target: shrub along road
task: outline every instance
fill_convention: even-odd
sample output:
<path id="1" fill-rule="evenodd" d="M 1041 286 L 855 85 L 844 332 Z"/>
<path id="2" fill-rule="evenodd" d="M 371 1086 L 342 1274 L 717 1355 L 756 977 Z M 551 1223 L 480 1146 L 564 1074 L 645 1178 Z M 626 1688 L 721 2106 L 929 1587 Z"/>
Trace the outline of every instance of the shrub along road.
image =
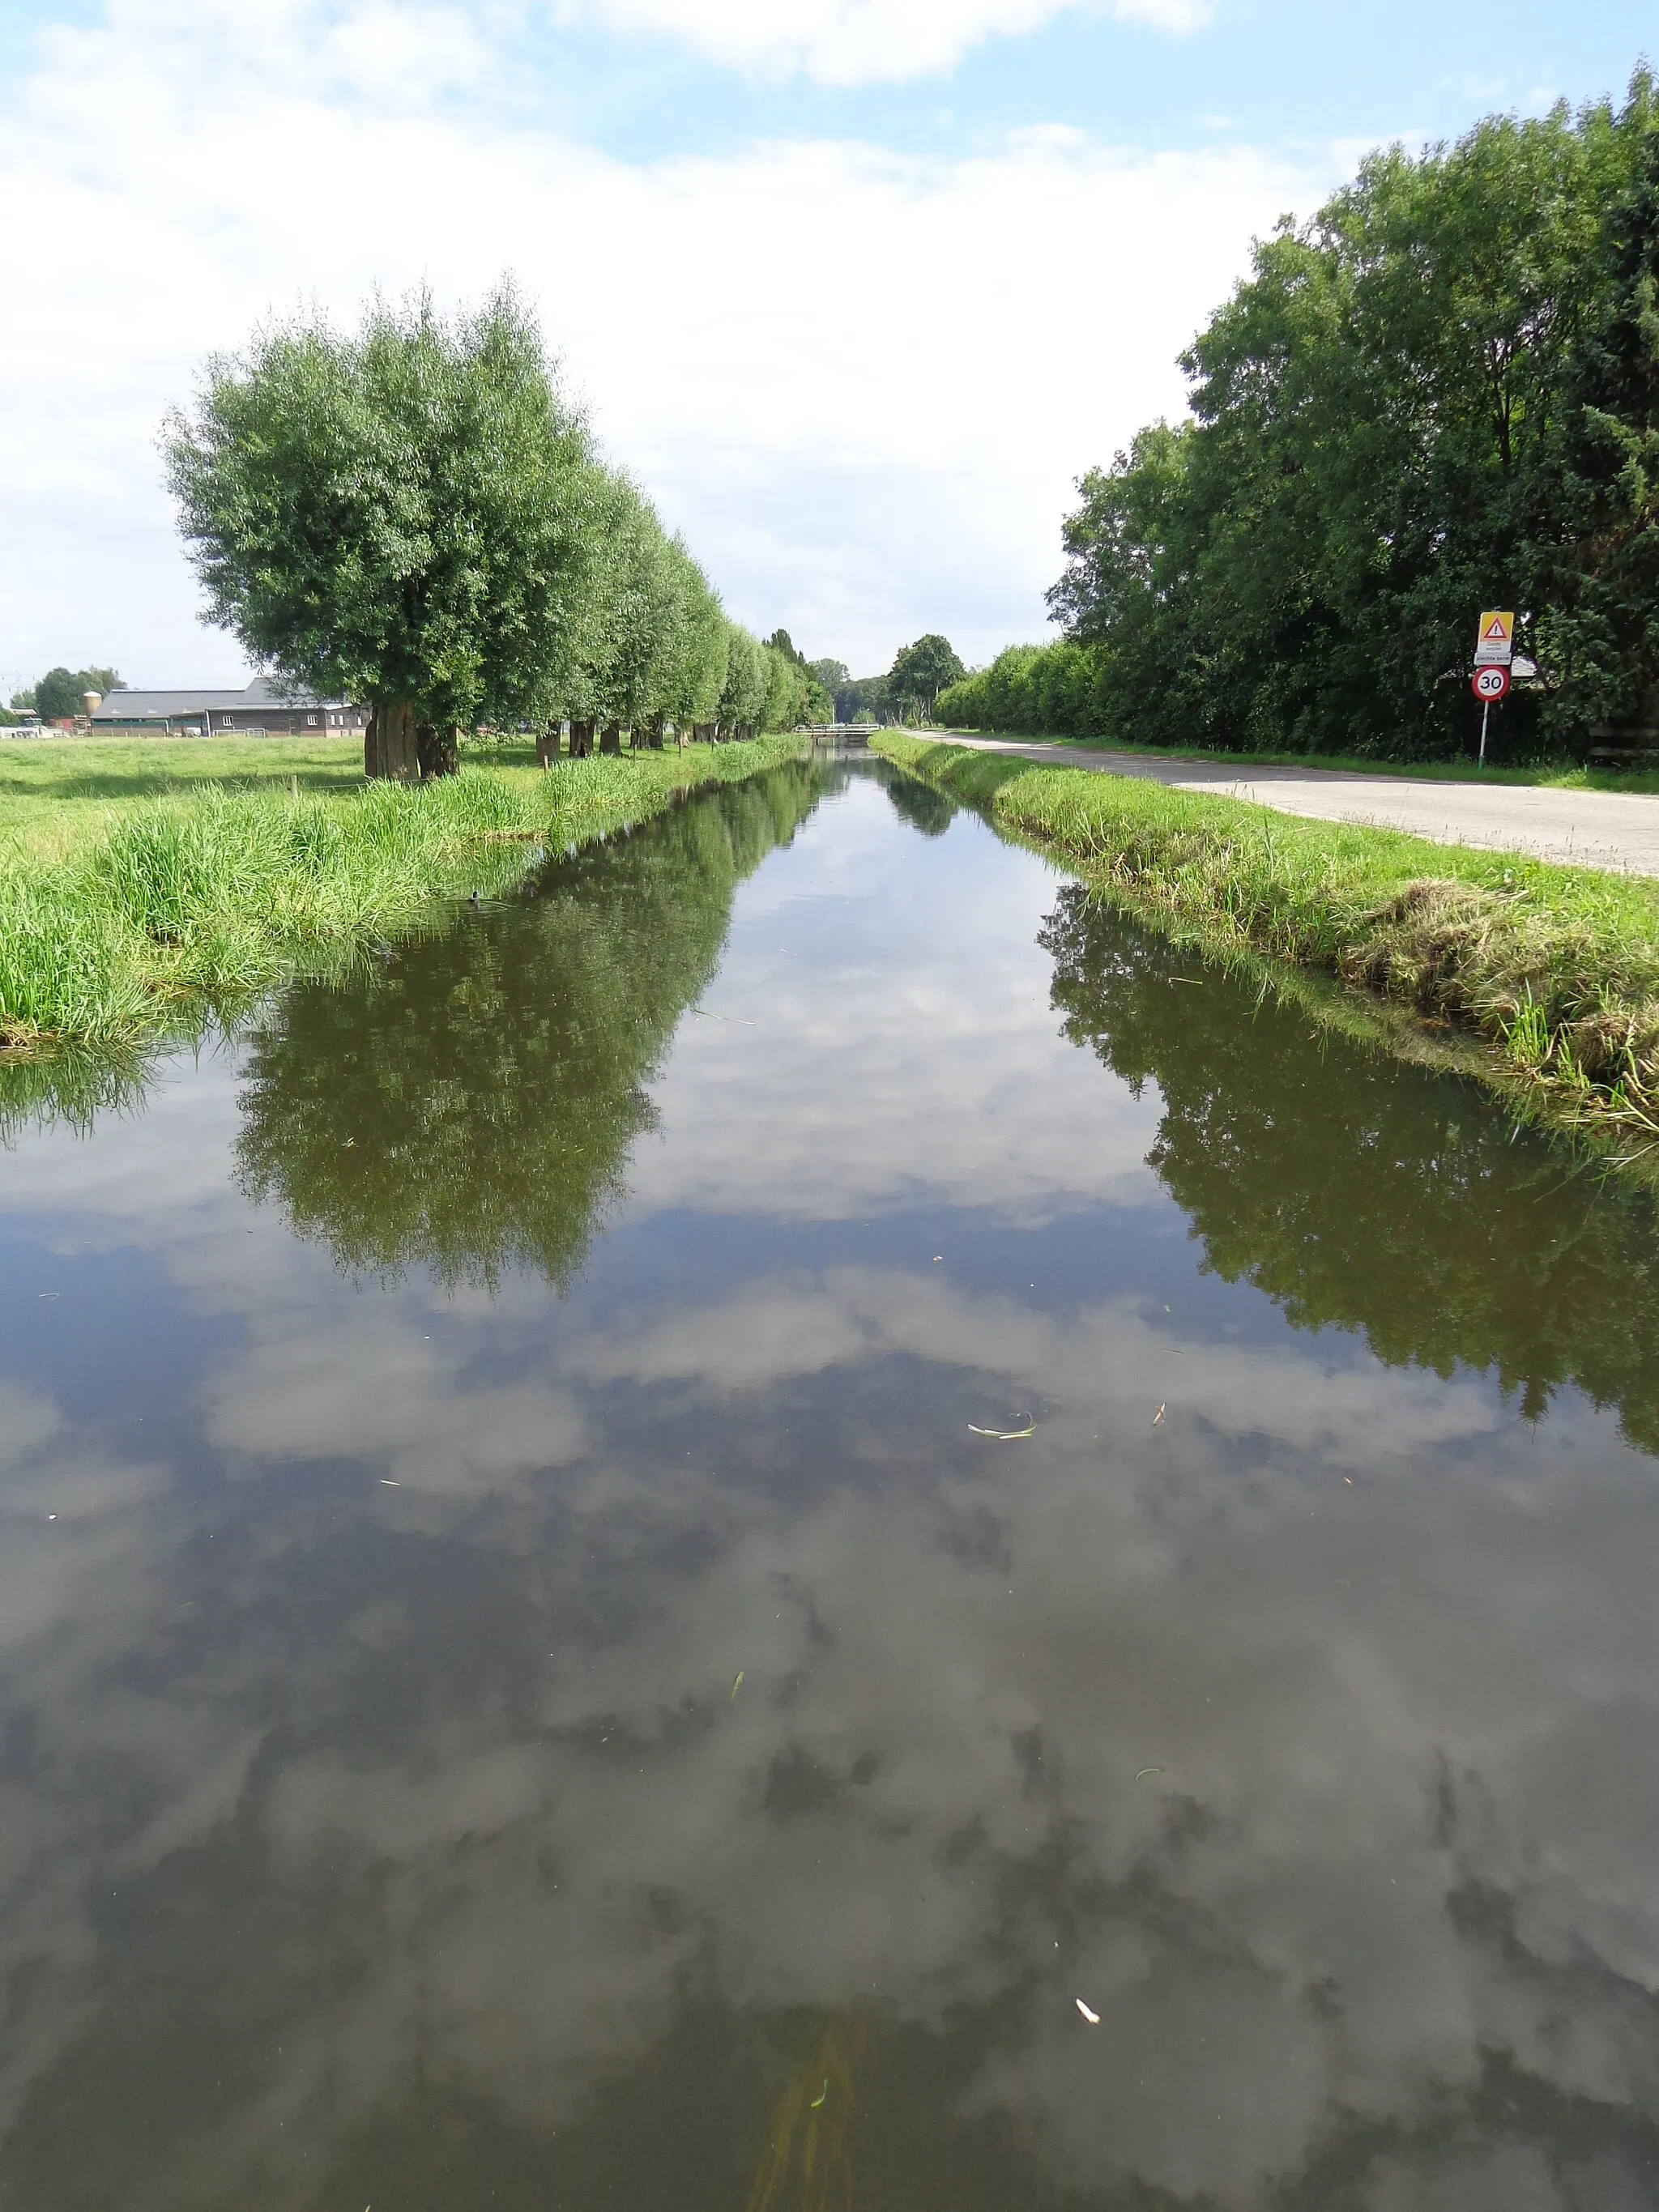
<path id="1" fill-rule="evenodd" d="M 1171 788 L 1245 800 L 1305 817 L 1396 830 L 1431 842 L 1521 854 L 1564 865 L 1659 877 L 1659 797 L 1564 787 L 1417 779 L 1395 775 L 1200 761 L 1163 756 L 1091 750 L 1075 744 L 1022 742 L 951 733 L 952 746 L 994 752 L 1041 764 L 1153 781 Z"/>

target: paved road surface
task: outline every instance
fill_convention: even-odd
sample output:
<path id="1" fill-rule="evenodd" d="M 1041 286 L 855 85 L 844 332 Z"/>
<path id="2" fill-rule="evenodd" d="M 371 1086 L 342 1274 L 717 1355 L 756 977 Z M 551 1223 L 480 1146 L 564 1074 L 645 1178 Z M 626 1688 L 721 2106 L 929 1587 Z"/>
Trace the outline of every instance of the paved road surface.
<path id="1" fill-rule="evenodd" d="M 1300 816 L 1396 829 L 1438 842 L 1528 854 L 1534 857 L 1605 870 L 1659 876 L 1659 796 L 1426 780 L 1294 767 L 1249 766 L 1092 751 L 1070 746 L 952 736 L 947 742 L 1038 762 L 1154 780 L 1173 787 L 1237 797 Z"/>

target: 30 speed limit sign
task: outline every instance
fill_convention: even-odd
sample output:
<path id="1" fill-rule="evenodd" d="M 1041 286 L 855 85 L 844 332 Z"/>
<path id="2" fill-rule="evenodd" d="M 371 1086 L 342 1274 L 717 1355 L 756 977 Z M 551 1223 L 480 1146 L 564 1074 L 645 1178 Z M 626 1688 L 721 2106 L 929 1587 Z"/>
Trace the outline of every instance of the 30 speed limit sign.
<path id="1" fill-rule="evenodd" d="M 1472 688 L 1475 696 L 1485 703 L 1494 703 L 1503 699 L 1510 687 L 1510 672 L 1507 666 L 1499 665 L 1480 666 L 1474 672 L 1472 681 Z"/>

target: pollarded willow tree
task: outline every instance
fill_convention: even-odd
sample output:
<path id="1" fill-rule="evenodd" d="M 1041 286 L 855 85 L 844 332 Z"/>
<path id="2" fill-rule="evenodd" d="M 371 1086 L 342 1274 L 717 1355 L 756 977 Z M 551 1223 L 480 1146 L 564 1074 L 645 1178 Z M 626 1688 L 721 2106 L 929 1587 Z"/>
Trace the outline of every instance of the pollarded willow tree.
<path id="1" fill-rule="evenodd" d="M 163 433 L 168 474 L 212 622 L 232 631 L 256 659 L 295 684 L 372 704 L 368 772 L 409 779 L 453 761 L 441 733 L 489 720 L 514 721 L 535 711 L 562 663 L 580 658 L 599 612 L 597 538 L 608 483 L 585 423 L 555 386 L 533 316 L 506 284 L 475 314 L 446 321 L 423 294 L 397 309 L 376 299 L 355 337 L 342 337 L 318 320 L 271 325 L 241 355 L 212 360 L 193 410 L 171 415 Z"/>
<path id="2" fill-rule="evenodd" d="M 702 570 L 629 478 L 602 463 L 583 418 L 560 394 L 534 317 L 506 283 L 475 314 L 445 319 L 424 294 L 396 308 L 376 298 L 355 336 L 341 336 L 318 319 L 271 325 L 240 355 L 211 361 L 193 409 L 170 415 L 162 438 L 169 478 L 211 621 L 233 632 L 256 659 L 295 685 L 370 704 L 367 773 L 410 780 L 457 766 L 459 733 L 482 722 L 540 726 L 544 760 L 556 749 L 547 733 L 567 720 L 584 752 L 596 727 L 659 744 L 667 721 L 763 728 L 769 698 L 787 714 L 793 702 L 756 641 L 728 621 Z M 728 702 L 733 653 L 745 680 Z"/>

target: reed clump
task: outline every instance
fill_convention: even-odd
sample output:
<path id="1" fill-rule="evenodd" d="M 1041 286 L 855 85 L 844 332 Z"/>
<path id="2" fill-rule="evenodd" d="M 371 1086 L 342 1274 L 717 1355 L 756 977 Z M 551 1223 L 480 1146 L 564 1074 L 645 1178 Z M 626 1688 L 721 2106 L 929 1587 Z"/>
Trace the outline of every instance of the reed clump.
<path id="1" fill-rule="evenodd" d="M 1191 947 L 1223 958 L 1248 955 L 1322 970 L 1411 1013 L 1423 1024 L 1478 1042 L 1484 1071 L 1554 1125 L 1630 1139 L 1648 1155 L 1659 1134 L 1659 885 L 1632 878 L 1430 842 L 1388 830 L 1296 819 L 1243 801 L 1073 769 L 1029 769 L 1002 757 L 888 733 L 879 745 L 896 763 L 989 809 L 995 822 L 1062 858 L 1116 902 Z"/>
<path id="2" fill-rule="evenodd" d="M 17 850 L 0 861 L 0 1045 L 14 1053 L 41 1053 L 64 1045 L 118 1049 L 185 1032 L 210 1014 L 231 1011 L 285 977 L 348 965 L 386 935 L 412 926 L 435 901 L 499 892 L 523 872 L 528 849 L 572 847 L 641 821 L 697 785 L 744 778 L 795 750 L 788 738 L 562 763 L 549 773 L 476 768 L 417 788 L 384 783 L 322 796 L 285 787 L 232 790 L 215 784 L 145 799 L 98 818 L 92 833 L 57 858 Z"/>

